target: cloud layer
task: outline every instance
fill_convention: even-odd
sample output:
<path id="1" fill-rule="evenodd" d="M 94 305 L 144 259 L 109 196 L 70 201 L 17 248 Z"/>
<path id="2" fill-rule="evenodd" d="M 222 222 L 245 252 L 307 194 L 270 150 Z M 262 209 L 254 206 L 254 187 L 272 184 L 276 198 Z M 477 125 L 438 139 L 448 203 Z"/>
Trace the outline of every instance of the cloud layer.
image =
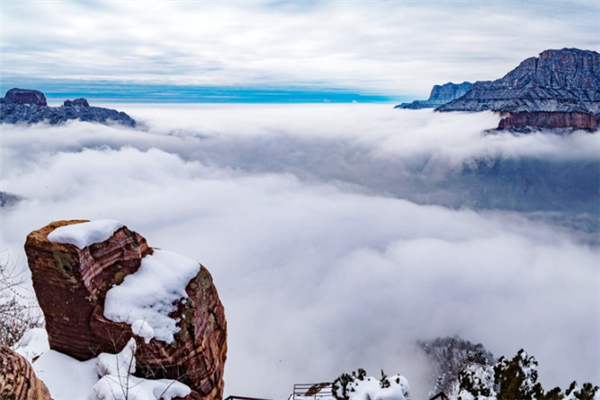
<path id="1" fill-rule="evenodd" d="M 279 86 L 346 88 L 394 96 L 407 95 L 426 97 L 432 85 L 452 81 L 497 79 L 515 67 L 522 60 L 550 48 L 574 47 L 598 50 L 598 2 L 579 0 L 523 3 L 523 1 L 380 1 L 360 2 L 334 1 L 312 2 L 276 1 L 229 2 L 199 1 L 167 3 L 140 1 L 116 2 L 86 2 L 66 1 L 10 2 L 3 4 L 2 15 L 3 50 L 2 65 L 4 77 L 17 84 L 33 77 L 45 79 L 73 79 L 81 83 L 103 81 L 125 83 L 219 86 Z"/>
<path id="2" fill-rule="evenodd" d="M 481 131 L 498 123 L 494 114 L 443 114 L 427 112 L 403 112 L 380 106 L 237 106 L 156 107 L 152 106 L 121 107 L 145 125 L 143 132 L 76 122 L 59 127 L 2 125 L 3 159 L 2 189 L 26 197 L 22 202 L 2 210 L 2 246 L 22 268 L 26 268 L 22 247 L 27 233 L 57 219 L 118 219 L 147 238 L 150 244 L 200 261 L 211 271 L 224 304 L 229 325 L 230 350 L 226 370 L 226 394 L 283 399 L 291 392 L 294 383 L 325 381 L 361 367 L 372 373 L 401 373 L 411 381 L 415 400 L 425 398 L 433 382 L 427 364 L 413 346 L 415 340 L 455 334 L 488 347 L 494 354 L 512 356 L 522 347 L 540 361 L 540 380 L 547 388 L 577 380 L 599 382 L 599 309 L 598 248 L 581 242 L 578 235 L 516 212 L 445 208 L 432 204 L 418 204 L 383 191 L 384 185 L 414 184 L 414 175 L 428 182 L 438 180 L 478 159 L 561 159 L 573 162 L 598 162 L 597 134 L 515 136 L 508 134 L 484 135 Z M 376 186 L 366 184 L 377 176 L 382 180 Z M 397 181 L 394 174 L 407 177 Z"/>

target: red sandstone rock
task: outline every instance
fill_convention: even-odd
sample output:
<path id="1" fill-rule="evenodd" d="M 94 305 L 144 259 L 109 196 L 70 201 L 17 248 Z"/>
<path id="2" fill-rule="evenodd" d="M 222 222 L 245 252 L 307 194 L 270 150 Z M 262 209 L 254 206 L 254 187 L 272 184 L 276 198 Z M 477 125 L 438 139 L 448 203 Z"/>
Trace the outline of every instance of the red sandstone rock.
<path id="1" fill-rule="evenodd" d="M 573 128 L 594 131 L 598 129 L 597 117 L 593 114 L 577 112 L 519 112 L 515 113 L 510 113 L 500 121 L 498 128 L 503 129 L 543 128 L 549 129 L 560 128 Z"/>
<path id="2" fill-rule="evenodd" d="M 49 392 L 45 384 L 37 378 L 31 365 L 26 359 L 6 346 L 0 345 L 0 399 L 5 400 L 52 400 Z"/>
<path id="3" fill-rule="evenodd" d="M 81 360 L 86 360 L 96 356 L 102 352 L 114 352 L 121 349 L 130 338 L 129 327 L 112 323 L 103 325 L 106 329 L 102 330 L 100 325 L 104 322 L 101 311 L 106 293 L 113 284 L 121 282 L 125 276 L 136 271 L 141 263 L 141 258 L 151 252 L 144 238 L 126 228 L 120 229 L 106 242 L 88 247 L 81 250 L 72 245 L 49 242 L 46 236 L 58 227 L 87 221 L 57 221 L 28 235 L 25 246 L 36 296 L 44 314 L 50 347 L 55 350 Z"/>
<path id="4" fill-rule="evenodd" d="M 37 297 L 46 318 L 46 327 L 51 348 L 81 360 L 92 358 L 101 352 L 118 353 L 133 335 L 128 325 L 107 320 L 104 316 L 104 301 L 107 291 L 115 284 L 119 284 L 128 275 L 137 271 L 143 257 L 153 253 L 144 238 L 124 227 L 116 231 L 108 240 L 80 249 L 73 245 L 49 242 L 47 235 L 58 227 L 87 221 L 58 221 L 29 234 L 25 247 Z M 223 308 L 209 272 L 201 265 L 200 272 L 186 285 L 187 301 L 176 303 L 177 311 L 172 314 L 180 329 L 171 345 L 153 338 L 147 343 L 137 336 L 136 374 L 148 378 L 162 378 L 175 379 L 188 385 L 193 391 L 189 399 L 203 398 L 208 400 L 222 398 L 224 385 L 223 374 L 227 348 L 226 321 Z"/>

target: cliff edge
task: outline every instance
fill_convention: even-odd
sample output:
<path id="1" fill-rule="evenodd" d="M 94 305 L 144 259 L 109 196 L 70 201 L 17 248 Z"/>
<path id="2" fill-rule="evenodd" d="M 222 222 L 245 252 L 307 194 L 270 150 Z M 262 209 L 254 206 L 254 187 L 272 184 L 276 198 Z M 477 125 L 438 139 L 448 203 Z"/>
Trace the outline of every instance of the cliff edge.
<path id="1" fill-rule="evenodd" d="M 434 108 L 445 104 L 462 96 L 472 88 L 473 84 L 469 82 L 464 82 L 460 84 L 456 84 L 451 82 L 441 85 L 434 85 L 432 89 L 428 100 L 416 100 L 410 103 L 403 103 L 394 107 L 394 108 L 405 109 L 413 109 Z"/>
<path id="2" fill-rule="evenodd" d="M 561 50 L 545 50 L 539 56 L 526 59 L 517 67 L 501 78 L 494 81 L 478 81 L 464 96 L 438 107 L 436 111 L 446 112 L 453 111 L 484 111 L 489 110 L 502 113 L 505 117 L 500 123 L 499 129 L 550 128 L 571 128 L 597 130 L 600 113 L 600 54 L 594 51 L 565 48 Z"/>

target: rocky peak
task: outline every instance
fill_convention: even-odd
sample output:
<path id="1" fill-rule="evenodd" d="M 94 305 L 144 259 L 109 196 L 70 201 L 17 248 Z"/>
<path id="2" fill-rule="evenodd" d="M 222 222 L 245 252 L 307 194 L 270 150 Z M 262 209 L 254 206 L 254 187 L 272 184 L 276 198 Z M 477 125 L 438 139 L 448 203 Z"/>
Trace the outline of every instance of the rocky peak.
<path id="1" fill-rule="evenodd" d="M 90 106 L 86 98 L 78 98 L 74 100 L 65 100 L 63 104 L 64 107 L 72 107 L 79 106 L 89 108 Z"/>
<path id="2" fill-rule="evenodd" d="M 111 123 L 116 123 L 127 126 L 132 127 L 136 126 L 136 121 L 124 112 L 120 112 L 116 110 L 99 107 L 91 107 L 85 98 L 80 98 L 73 100 L 66 100 L 61 107 L 53 107 L 47 106 L 46 99 L 43 93 L 37 90 L 19 89 L 9 89 L 4 98 L 0 98 L 0 123 L 35 123 L 44 122 L 54 125 L 60 124 L 70 120 L 77 119 L 81 121 L 94 122 L 106 124 Z"/>
<path id="3" fill-rule="evenodd" d="M 469 82 L 464 82 L 460 84 L 456 84 L 451 82 L 441 85 L 434 85 L 430 93 L 430 96 L 428 100 L 416 100 L 411 103 L 402 103 L 394 108 L 409 109 L 413 109 L 434 108 L 447 103 L 462 96 L 470 90 L 473 84 Z"/>
<path id="4" fill-rule="evenodd" d="M 546 50 L 537 57 L 529 58 L 521 62 L 516 68 L 498 80 L 476 82 L 464 96 L 439 107 L 436 111 L 484 111 L 489 110 L 502 113 L 508 118 L 500 123 L 500 128 L 517 129 L 542 128 L 570 128 L 596 130 L 600 113 L 600 54 L 594 51 L 574 49 Z"/>
<path id="5" fill-rule="evenodd" d="M 47 102 L 45 96 L 42 92 L 35 90 L 13 88 L 6 93 L 5 97 L 15 104 L 22 105 L 31 105 L 46 106 Z"/>
<path id="6" fill-rule="evenodd" d="M 428 101 L 431 102 L 442 102 L 446 103 L 461 97 L 472 88 L 472 83 L 468 82 L 464 82 L 460 84 L 456 84 L 451 82 L 449 82 L 443 85 L 434 85 L 430 94 Z"/>
<path id="7" fill-rule="evenodd" d="M 437 108 L 438 111 L 481 111 L 490 110 L 500 112 L 582 112 L 594 114 L 600 114 L 600 53 L 575 49 L 563 49 L 561 50 L 546 50 L 537 57 L 526 59 L 516 68 L 501 78 L 494 81 L 484 81 L 476 82 L 470 91 L 460 98 Z"/>
<path id="8" fill-rule="evenodd" d="M 516 68 L 501 79 L 492 82 L 492 88 L 513 88 L 540 87 L 557 89 L 594 90 L 600 89 L 600 54 L 592 51 L 585 51 L 577 49 L 564 49 L 562 50 L 547 50 L 541 53 L 538 58 L 529 58 L 525 60 Z"/>

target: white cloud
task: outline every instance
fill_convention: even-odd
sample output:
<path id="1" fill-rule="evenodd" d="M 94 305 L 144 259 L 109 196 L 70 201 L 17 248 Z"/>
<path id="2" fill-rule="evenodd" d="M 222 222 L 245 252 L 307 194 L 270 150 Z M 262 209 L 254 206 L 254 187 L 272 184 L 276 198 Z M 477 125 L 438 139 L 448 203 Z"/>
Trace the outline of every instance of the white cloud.
<path id="1" fill-rule="evenodd" d="M 118 219 L 147 238 L 150 245 L 174 251 L 203 263 L 212 272 L 227 313 L 230 347 L 226 371 L 226 394 L 285 398 L 295 383 L 329 380 L 362 366 L 375 375 L 382 367 L 388 374 L 401 373 L 412 383 L 414 399 L 426 398 L 429 387 L 426 363 L 411 345 L 415 339 L 457 334 L 485 345 L 497 355 L 513 356 L 521 346 L 540 360 L 540 379 L 545 386 L 566 385 L 573 380 L 598 382 L 598 248 L 580 243 L 576 236 L 541 222 L 534 222 L 517 213 L 448 209 L 379 195 L 375 189 L 395 184 L 395 175 L 412 176 L 415 158 L 423 157 L 442 176 L 465 161 L 492 155 L 598 161 L 597 135 L 546 136 L 481 135 L 481 129 L 495 126 L 498 118 L 491 114 L 440 114 L 428 112 L 404 112 L 381 106 L 184 106 L 180 107 L 120 106 L 147 126 L 146 132 L 75 122 L 60 127 L 3 125 L 3 189 L 26 197 L 20 204 L 2 210 L 2 246 L 24 267 L 23 244 L 27 233 L 57 219 Z M 362 187 L 379 175 L 381 180 L 376 188 Z M 424 173 L 425 179 L 437 178 L 436 174 Z M 344 179 L 355 186 L 339 184 Z"/>
<path id="2" fill-rule="evenodd" d="M 377 92 L 394 96 L 406 94 L 426 97 L 432 85 L 452 81 L 497 79 L 518 65 L 520 61 L 549 48 L 576 47 L 597 50 L 598 4 L 590 1 L 538 2 L 527 4 L 509 0 L 501 2 L 435 1 L 314 2 L 301 5 L 292 2 L 147 2 L 143 1 L 82 3 L 72 1 L 23 3 L 15 2 L 3 4 L 3 72 L 5 76 L 114 81 L 124 82 L 208 85 L 297 86 L 340 87 Z"/>

